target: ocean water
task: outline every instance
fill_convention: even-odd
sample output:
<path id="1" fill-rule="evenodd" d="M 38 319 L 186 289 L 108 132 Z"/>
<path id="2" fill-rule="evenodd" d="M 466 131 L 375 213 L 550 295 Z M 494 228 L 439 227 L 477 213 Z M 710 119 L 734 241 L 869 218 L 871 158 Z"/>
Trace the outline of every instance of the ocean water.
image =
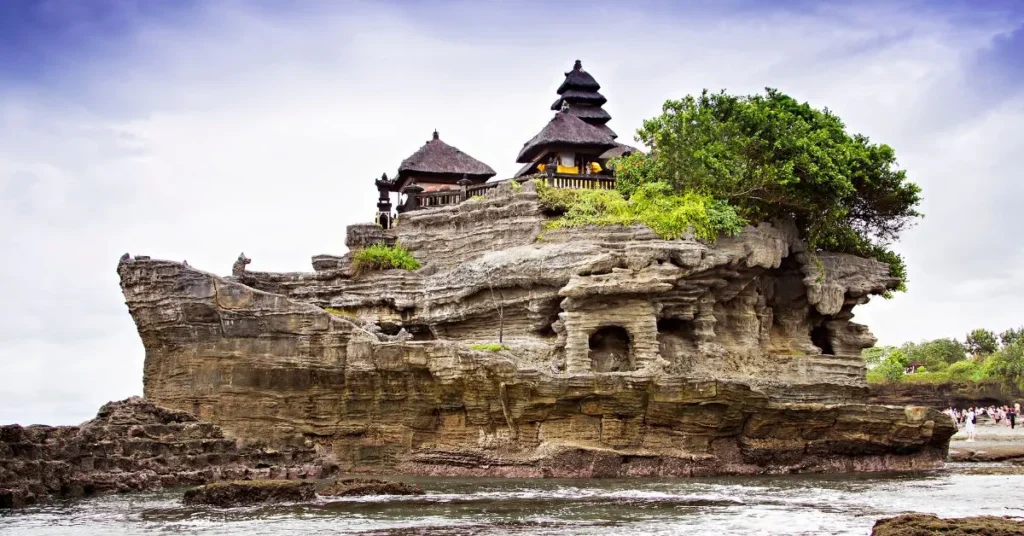
<path id="1" fill-rule="evenodd" d="M 947 517 L 979 515 L 1024 516 L 1024 474 L 1005 466 L 970 464 L 924 473 L 665 479 L 561 480 L 466 478 L 396 478 L 423 486 L 426 496 L 323 499 L 310 503 L 224 509 L 181 505 L 182 490 L 103 496 L 0 513 L 0 534 L 27 536 L 58 535 L 158 535 L 172 534 L 268 536 L 338 534 L 382 535 L 567 535 L 772 534 L 785 535 L 836 534 L 867 535 L 876 519 L 906 512 L 925 512 Z"/>

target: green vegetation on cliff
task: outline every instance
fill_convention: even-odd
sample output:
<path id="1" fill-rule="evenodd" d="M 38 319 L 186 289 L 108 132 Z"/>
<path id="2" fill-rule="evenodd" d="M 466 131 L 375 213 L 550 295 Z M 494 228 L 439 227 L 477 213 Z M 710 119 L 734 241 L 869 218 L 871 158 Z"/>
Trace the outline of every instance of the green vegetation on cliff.
<path id="1" fill-rule="evenodd" d="M 591 225 L 625 225 L 644 224 L 664 239 L 682 238 L 692 231 L 694 237 L 707 242 L 714 242 L 720 234 L 733 236 L 747 224 L 727 203 L 693 192 L 677 193 L 666 183 L 657 182 L 642 184 L 634 189 L 628 199 L 620 191 L 611 190 L 561 189 L 548 186 L 538 180 L 538 195 L 543 210 L 559 215 L 548 223 L 548 229 L 576 227 Z"/>
<path id="2" fill-rule="evenodd" d="M 483 344 L 471 344 L 470 349 L 474 350 L 483 351 L 487 351 L 496 352 L 500 351 L 509 350 L 509 347 L 507 345 L 495 343 Z"/>
<path id="3" fill-rule="evenodd" d="M 353 254 L 352 261 L 353 272 L 358 275 L 370 270 L 385 270 L 392 269 L 417 270 L 422 266 L 407 249 L 397 244 L 391 246 L 383 244 L 375 244 L 357 251 Z"/>
<path id="4" fill-rule="evenodd" d="M 905 171 L 898 169 L 894 151 L 888 145 L 871 143 L 866 136 L 848 133 L 842 121 L 828 109 L 819 110 L 771 88 L 762 95 L 738 96 L 704 91 L 700 96 L 667 101 L 660 116 L 647 120 L 637 134 L 637 139 L 653 149 L 650 156 L 636 154 L 613 161 L 619 190 L 629 199 L 649 183 L 666 184 L 681 195 L 695 195 L 707 206 L 726 206 L 747 221 L 793 220 L 812 249 L 871 256 L 890 265 L 891 274 L 906 282 L 906 272 L 901 258 L 887 248 L 921 214 L 915 209 L 920 201 L 920 187 L 906 180 Z"/>
<path id="5" fill-rule="evenodd" d="M 983 329 L 975 329 L 967 335 L 965 344 L 954 339 L 946 338 L 918 343 L 907 343 L 899 347 L 880 347 L 865 349 L 863 354 L 869 366 L 868 379 L 869 383 L 974 383 L 995 381 L 1007 386 L 1024 390 L 1024 328 L 1006 330 L 997 337 L 994 332 Z M 911 374 L 904 373 L 912 363 L 919 368 Z"/>

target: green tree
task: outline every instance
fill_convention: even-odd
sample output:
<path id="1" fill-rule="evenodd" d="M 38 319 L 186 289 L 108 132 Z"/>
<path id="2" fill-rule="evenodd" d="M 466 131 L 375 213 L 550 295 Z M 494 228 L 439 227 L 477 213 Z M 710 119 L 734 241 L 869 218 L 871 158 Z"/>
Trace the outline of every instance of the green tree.
<path id="1" fill-rule="evenodd" d="M 1008 385 L 1024 390 L 1024 340 L 1018 340 L 988 358 L 985 363 L 989 377 L 997 379 Z"/>
<path id="2" fill-rule="evenodd" d="M 907 355 L 910 362 L 923 362 L 929 371 L 940 372 L 944 370 L 951 364 L 966 359 L 966 352 L 963 345 L 954 339 L 945 338 L 919 343 L 905 343 L 901 348 Z"/>
<path id="3" fill-rule="evenodd" d="M 979 379 L 978 377 L 981 371 L 981 367 L 972 360 L 963 360 L 952 364 L 947 368 L 946 372 L 951 380 L 958 381 L 967 381 Z"/>
<path id="4" fill-rule="evenodd" d="M 1004 347 L 1012 345 L 1019 340 L 1024 339 L 1024 326 L 1013 329 L 1013 328 L 1005 330 L 999 335 L 1000 341 Z"/>
<path id="5" fill-rule="evenodd" d="M 980 328 L 974 330 L 967 334 L 965 341 L 965 347 L 972 355 L 979 356 L 988 355 L 996 352 L 999 348 L 999 343 L 994 332 Z"/>
<path id="6" fill-rule="evenodd" d="M 896 347 L 892 346 L 877 346 L 875 347 L 866 348 L 862 350 L 862 356 L 868 366 L 872 367 L 880 364 Z"/>
<path id="7" fill-rule="evenodd" d="M 645 162 L 626 180 L 627 188 L 634 188 L 639 180 L 665 180 L 680 192 L 698 192 L 729 203 L 748 221 L 794 220 L 811 248 L 873 256 L 890 265 L 890 273 L 905 282 L 906 272 L 901 258 L 886 247 L 921 214 L 916 209 L 920 199 L 920 187 L 906 180 L 905 172 L 897 168 L 895 154 L 889 146 L 871 143 L 866 136 L 847 133 L 841 120 L 826 109 L 821 111 L 770 88 L 763 95 L 741 96 L 704 92 L 699 96 L 667 101 L 660 116 L 647 120 L 637 134 L 637 139 L 652 148 L 653 162 Z"/>
<path id="8" fill-rule="evenodd" d="M 888 355 L 878 366 L 868 372 L 868 382 L 896 382 L 903 378 L 909 360 L 905 353 L 899 349 L 893 349 Z"/>

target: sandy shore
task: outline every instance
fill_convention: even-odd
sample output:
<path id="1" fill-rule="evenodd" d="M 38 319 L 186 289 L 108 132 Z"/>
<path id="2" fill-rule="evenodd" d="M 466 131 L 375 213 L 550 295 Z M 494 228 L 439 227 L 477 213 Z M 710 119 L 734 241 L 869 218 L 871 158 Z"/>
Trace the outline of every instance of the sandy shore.
<path id="1" fill-rule="evenodd" d="M 1024 463 L 1024 427 L 1019 422 L 1017 428 L 1013 430 L 1006 426 L 986 423 L 978 425 L 975 442 L 967 441 L 967 434 L 961 429 L 951 438 L 949 456 L 949 461 L 971 461 L 988 462 L 1007 461 L 1019 463 Z"/>

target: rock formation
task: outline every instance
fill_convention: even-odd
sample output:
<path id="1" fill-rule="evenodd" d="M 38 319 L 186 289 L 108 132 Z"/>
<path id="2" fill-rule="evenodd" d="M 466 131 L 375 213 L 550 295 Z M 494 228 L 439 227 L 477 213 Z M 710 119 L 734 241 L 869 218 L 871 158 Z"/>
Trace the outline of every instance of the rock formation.
<path id="1" fill-rule="evenodd" d="M 1024 397 L 1024 393 L 1014 387 L 998 381 L 975 382 L 913 383 L 904 382 L 872 385 L 868 401 L 875 404 L 896 405 L 918 404 L 937 409 L 981 407 L 1010 405 Z"/>
<path id="2" fill-rule="evenodd" d="M 200 421 L 188 413 L 162 408 L 137 398 L 109 403 L 101 408 L 96 418 L 79 426 L 31 426 L 9 425 L 0 427 L 0 507 L 14 507 L 46 500 L 52 497 L 72 497 L 112 491 L 154 490 L 167 486 L 194 485 L 221 479 L 242 478 L 317 478 L 329 475 L 336 466 L 321 464 L 313 448 L 277 449 L 240 445 L 238 440 L 226 437 L 217 425 Z"/>
<path id="3" fill-rule="evenodd" d="M 310 501 L 316 498 L 314 482 L 309 482 L 282 480 L 250 480 L 248 481 L 233 481 L 212 483 L 187 490 L 183 497 L 183 504 L 190 505 L 209 505 L 222 507 L 243 506 L 258 504 Z"/>
<path id="4" fill-rule="evenodd" d="M 940 518 L 934 515 L 926 514 L 907 514 L 894 517 L 881 519 L 875 523 L 872 532 L 872 536 L 931 536 L 935 535 L 958 536 L 976 535 L 995 536 L 1019 536 L 1024 535 L 1024 521 L 1008 517 L 982 516 L 959 518 Z"/>
<path id="5" fill-rule="evenodd" d="M 313 273 L 263 273 L 236 262 L 232 277 L 221 277 L 175 262 L 136 258 L 118 263 L 123 292 L 146 349 L 145 398 L 165 406 L 190 411 L 240 437 L 260 437 L 282 445 L 315 444 L 351 471 L 538 476 L 684 475 L 926 468 L 942 463 L 953 430 L 951 419 L 931 409 L 868 405 L 862 349 L 875 343 L 868 329 L 851 321 L 853 308 L 898 283 L 880 262 L 846 255 L 807 251 L 791 226 L 762 224 L 710 245 L 693 240 L 662 240 L 644 226 L 548 230 L 532 183 L 516 190 L 505 184 L 460 205 L 404 213 L 396 228 L 350 225 L 347 243 L 353 250 L 374 243 L 402 243 L 424 266 L 418 271 L 387 270 L 353 276 L 348 256 L 315 256 Z M 500 342 L 508 349 L 481 352 L 470 345 Z"/>
<path id="6" fill-rule="evenodd" d="M 425 494 L 421 487 L 413 484 L 376 479 L 358 478 L 351 479 L 339 479 L 318 492 L 321 496 L 346 497 L 380 495 L 420 495 Z"/>

